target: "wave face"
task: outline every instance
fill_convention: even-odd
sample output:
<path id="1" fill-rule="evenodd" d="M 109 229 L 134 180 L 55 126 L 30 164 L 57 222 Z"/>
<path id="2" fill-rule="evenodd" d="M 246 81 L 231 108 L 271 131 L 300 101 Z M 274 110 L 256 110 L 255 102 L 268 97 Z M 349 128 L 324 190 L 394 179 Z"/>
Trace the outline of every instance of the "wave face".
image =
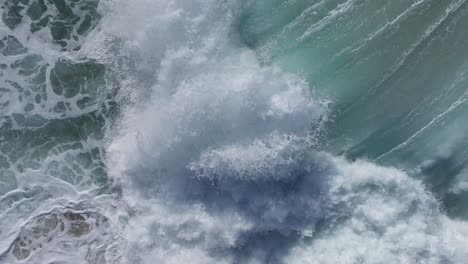
<path id="1" fill-rule="evenodd" d="M 467 8 L 465 1 L 404 1 L 326 0 L 316 1 L 160 0 L 67 0 L 3 0 L 0 30 L 0 213 L 0 263 L 442 263 L 463 263 L 468 257 L 468 226 L 465 220 L 465 121 L 466 104 L 464 30 Z"/>
<path id="2" fill-rule="evenodd" d="M 240 28 L 245 42 L 258 53 L 263 64 L 279 64 L 286 71 L 300 75 L 313 85 L 313 89 L 334 102 L 333 121 L 328 127 L 328 150 L 336 154 L 344 154 L 351 159 L 363 157 L 387 166 L 395 166 L 424 181 L 444 204 L 449 214 L 453 217 L 466 219 L 468 211 L 463 206 L 468 196 L 465 188 L 467 177 L 467 125 L 464 121 L 467 114 L 467 90 L 468 54 L 465 47 L 468 34 L 462 29 L 468 22 L 468 3 L 464 1 L 399 1 L 334 0 L 326 1 L 247 1 Z"/>

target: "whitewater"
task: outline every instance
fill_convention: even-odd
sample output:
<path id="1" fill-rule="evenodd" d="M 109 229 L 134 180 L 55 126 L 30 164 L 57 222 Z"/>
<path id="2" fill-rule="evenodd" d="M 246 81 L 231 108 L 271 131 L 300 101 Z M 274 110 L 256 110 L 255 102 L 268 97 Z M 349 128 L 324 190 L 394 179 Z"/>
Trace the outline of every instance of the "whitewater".
<path id="1" fill-rule="evenodd" d="M 468 38 L 468 5 L 467 1 L 300 0 L 1 0 L 2 16 L 0 28 L 0 264 L 35 263 L 145 264 L 164 263 L 465 263 L 468 258 L 468 193 L 467 154 Z"/>

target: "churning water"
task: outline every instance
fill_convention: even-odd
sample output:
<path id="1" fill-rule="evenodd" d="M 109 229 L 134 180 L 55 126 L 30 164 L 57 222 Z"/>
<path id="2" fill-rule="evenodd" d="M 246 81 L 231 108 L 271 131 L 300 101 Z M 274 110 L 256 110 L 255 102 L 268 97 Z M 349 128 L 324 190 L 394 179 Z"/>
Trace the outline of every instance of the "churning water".
<path id="1" fill-rule="evenodd" d="M 468 1 L 462 0 L 92 0 L 1 0 L 0 52 L 0 264 L 27 263 L 133 263 L 465 263 L 468 258 L 468 35 Z"/>

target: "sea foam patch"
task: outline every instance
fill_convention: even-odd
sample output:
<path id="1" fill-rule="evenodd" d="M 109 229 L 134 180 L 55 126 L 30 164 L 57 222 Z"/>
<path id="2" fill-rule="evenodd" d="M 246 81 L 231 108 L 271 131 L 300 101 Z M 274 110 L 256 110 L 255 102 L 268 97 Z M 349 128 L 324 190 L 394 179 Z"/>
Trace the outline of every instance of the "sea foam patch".
<path id="1" fill-rule="evenodd" d="M 237 42 L 232 25 L 236 22 L 239 6 L 236 1 L 217 2 L 199 0 L 190 4 L 180 1 L 144 3 L 158 11 L 152 19 L 132 20 L 141 31 L 115 34 L 128 42 L 128 48 L 138 55 L 144 73 L 153 76 L 145 85 L 123 87 L 125 93 L 134 93 L 141 101 L 131 101 L 118 125 L 120 133 L 112 134 L 108 149 L 110 174 L 122 185 L 124 199 L 134 210 L 123 235 L 126 247 L 123 257 L 124 263 L 182 263 L 189 260 L 196 263 L 367 263 L 456 262 L 466 256 L 466 250 L 458 246 L 467 236 L 452 233 L 453 228 L 464 230 L 464 224 L 447 219 L 440 210 L 438 201 L 417 181 L 397 169 L 380 167 L 365 161 L 350 162 L 322 152 L 316 143 L 331 104 L 310 92 L 308 84 L 298 77 L 283 73 L 273 66 L 261 66 L 254 54 Z"/>

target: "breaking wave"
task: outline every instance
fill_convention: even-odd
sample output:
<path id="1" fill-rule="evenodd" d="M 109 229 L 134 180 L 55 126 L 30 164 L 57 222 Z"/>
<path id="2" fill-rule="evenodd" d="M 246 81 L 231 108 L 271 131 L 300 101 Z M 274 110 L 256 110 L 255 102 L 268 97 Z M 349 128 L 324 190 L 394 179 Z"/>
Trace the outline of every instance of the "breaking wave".
<path id="1" fill-rule="evenodd" d="M 359 151 L 344 150 L 346 155 L 337 155 L 342 138 L 336 134 L 344 117 L 339 114 L 356 95 L 324 93 L 321 80 L 314 84 L 313 75 L 291 69 L 291 61 L 276 59 L 336 23 L 366 1 L 291 1 L 284 1 L 285 14 L 295 16 L 293 20 L 273 12 L 269 16 L 279 20 L 254 16 L 258 10 L 271 10 L 263 1 L 207 0 L 61 1 L 26 0 L 22 1 L 3 1 L 0 50 L 0 221 L 0 263 L 380 263 L 463 263 L 468 257 L 468 226 L 463 219 L 447 216 L 445 206 L 429 181 L 417 175 L 428 173 L 416 163 L 418 174 L 390 158 L 383 162 L 364 147 Z M 428 1 L 419 1 L 407 6 L 402 4 L 401 20 Z M 352 49 L 357 52 L 380 35 L 379 31 Z M 463 0 L 447 8 L 446 17 L 465 4 Z M 288 24 L 271 38 L 272 27 L 279 27 Z M 396 20 L 381 30 L 399 31 L 392 27 Z M 300 21 L 313 23 L 306 30 Z M 285 43 L 292 35 L 297 43 Z M 390 148 L 377 153 L 385 155 Z"/>

